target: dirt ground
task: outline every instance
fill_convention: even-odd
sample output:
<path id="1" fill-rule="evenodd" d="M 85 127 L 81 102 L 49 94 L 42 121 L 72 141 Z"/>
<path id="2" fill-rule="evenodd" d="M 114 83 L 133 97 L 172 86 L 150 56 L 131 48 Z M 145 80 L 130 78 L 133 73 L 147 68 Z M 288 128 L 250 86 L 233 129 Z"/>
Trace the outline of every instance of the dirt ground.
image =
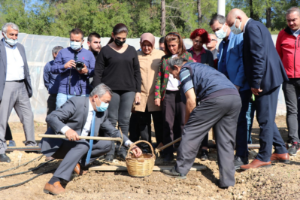
<path id="1" fill-rule="evenodd" d="M 150 177 L 140 178 L 136 178 L 130 177 L 126 172 L 90 172 L 85 175 L 80 177 L 73 175 L 73 179 L 69 183 L 65 183 L 67 193 L 56 196 L 48 195 L 43 193 L 43 188 L 46 182 L 52 177 L 52 173 L 45 174 L 23 185 L 7 189 L 0 191 L 0 199 L 5 200 L 25 199 L 27 200 L 32 199 L 36 200 L 45 199 L 72 199 L 79 200 L 83 199 L 87 200 L 94 199 L 189 199 L 275 199 L 300 199 L 299 187 L 300 181 L 300 155 L 291 158 L 291 164 L 275 164 L 270 168 L 249 170 L 245 172 L 237 172 L 235 176 L 236 180 L 236 185 L 224 190 L 218 188 L 217 183 L 219 176 L 218 167 L 216 161 L 216 151 L 210 148 L 210 159 L 204 162 L 196 159 L 195 163 L 203 165 L 207 167 L 206 171 L 189 172 L 186 180 L 177 180 L 166 177 L 160 172 L 153 172 Z M 0 187 L 15 184 L 26 180 L 40 173 L 48 170 L 57 167 L 60 161 L 54 161 L 35 171 L 20 175 L 10 177 L 0 178 Z M 40 154 L 14 151 L 8 155 L 13 161 L 9 164 L 5 163 L 0 163 L 0 171 L 17 166 L 39 156 Z M 10 123 L 14 138 L 17 142 L 17 146 L 23 146 L 24 136 L 21 124 L 17 123 Z M 44 157 L 16 170 L 0 173 L 0 176 L 23 171 L 33 168 L 44 162 Z M 281 116 L 276 119 L 279 129 L 286 142 L 287 139 L 287 133 L 285 117 Z M 37 140 L 41 140 L 37 135 L 46 131 L 46 125 L 41 123 L 35 123 L 35 131 Z M 255 122 L 253 130 L 253 142 L 258 144 L 258 124 Z M 252 160 L 256 151 L 251 151 L 249 158 Z M 97 160 L 96 165 L 105 165 L 102 160 Z M 125 165 L 125 163 L 116 161 L 112 165 Z M 161 158 L 157 158 L 157 162 L 161 163 Z"/>

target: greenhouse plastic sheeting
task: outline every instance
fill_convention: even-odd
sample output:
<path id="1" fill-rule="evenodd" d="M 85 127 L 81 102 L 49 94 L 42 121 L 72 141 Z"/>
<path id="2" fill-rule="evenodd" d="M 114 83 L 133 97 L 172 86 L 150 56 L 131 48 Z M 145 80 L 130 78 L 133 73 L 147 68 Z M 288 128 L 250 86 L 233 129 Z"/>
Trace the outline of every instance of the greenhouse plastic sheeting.
<path id="1" fill-rule="evenodd" d="M 44 85 L 43 78 L 43 70 L 46 63 L 52 60 L 52 51 L 53 47 L 57 46 L 61 46 L 65 48 L 69 46 L 69 38 L 56 37 L 52 36 L 30 35 L 31 34 L 20 33 L 18 39 L 20 43 L 24 45 L 26 52 L 29 67 L 30 71 L 31 81 L 33 89 L 33 96 L 30 100 L 32 109 L 34 113 L 34 120 L 38 122 L 45 122 L 45 120 L 47 109 L 47 103 L 48 93 Z M 285 105 L 282 90 L 280 91 L 277 114 L 281 115 L 285 114 Z M 126 43 L 138 49 L 140 48 L 140 42 L 139 38 L 127 38 Z M 10 122 L 15 121 L 19 121 L 19 119 L 14 110 L 13 110 L 9 120 Z M 186 48 L 190 48 L 192 45 L 191 39 L 184 39 L 184 41 Z M 101 42 L 102 46 L 106 45 L 110 38 L 101 38 Z M 88 49 L 87 42 L 86 44 L 87 39 L 85 37 L 84 48 Z M 156 37 L 156 41 L 155 48 L 159 49 L 158 48 L 158 39 L 160 38 Z M 274 41 L 276 40 L 277 36 L 272 36 Z M 219 39 L 218 43 L 221 41 Z"/>

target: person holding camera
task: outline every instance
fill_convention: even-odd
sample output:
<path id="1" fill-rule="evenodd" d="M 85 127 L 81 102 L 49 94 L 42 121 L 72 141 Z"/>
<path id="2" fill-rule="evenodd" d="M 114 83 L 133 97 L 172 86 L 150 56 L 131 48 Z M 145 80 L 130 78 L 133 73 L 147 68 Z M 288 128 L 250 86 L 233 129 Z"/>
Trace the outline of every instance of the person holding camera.
<path id="1" fill-rule="evenodd" d="M 61 50 L 58 54 L 54 62 L 54 66 L 51 68 L 51 72 L 55 74 L 60 74 L 61 76 L 56 102 L 56 109 L 60 108 L 66 101 L 72 97 L 77 96 L 87 96 L 90 91 L 89 81 L 89 77 L 92 77 L 94 73 L 95 62 L 95 58 L 92 52 L 83 48 L 84 36 L 83 32 L 80 29 L 76 28 L 70 31 L 70 47 Z"/>
<path id="2" fill-rule="evenodd" d="M 117 122 L 124 135 L 128 136 L 129 123 L 132 104 L 134 100 L 137 105 L 141 100 L 141 77 L 139 61 L 135 48 L 125 43 L 128 32 L 127 26 L 119 22 L 113 29 L 111 38 L 107 45 L 101 49 L 100 54 L 98 55 L 95 67 L 95 73 L 93 79 L 93 85 L 95 88 L 98 84 L 103 83 L 110 87 L 113 92 L 111 101 L 108 110 L 108 116 L 109 120 L 115 128 Z M 121 160 L 125 160 L 126 154 L 126 149 L 122 146 L 121 149 L 117 148 L 116 156 Z M 107 153 L 105 159 L 110 162 L 114 159 L 115 151 L 115 146 L 113 142 L 111 151 Z"/>

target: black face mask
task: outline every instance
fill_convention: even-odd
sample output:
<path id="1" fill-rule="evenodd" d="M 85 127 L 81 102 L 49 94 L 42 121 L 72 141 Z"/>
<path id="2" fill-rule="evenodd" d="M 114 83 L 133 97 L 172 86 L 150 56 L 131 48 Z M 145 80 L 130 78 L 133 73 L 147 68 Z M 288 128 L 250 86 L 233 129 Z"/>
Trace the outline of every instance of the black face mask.
<path id="1" fill-rule="evenodd" d="M 117 39 L 114 39 L 115 44 L 118 46 L 123 46 L 123 45 L 126 41 L 125 39 L 123 42 Z"/>

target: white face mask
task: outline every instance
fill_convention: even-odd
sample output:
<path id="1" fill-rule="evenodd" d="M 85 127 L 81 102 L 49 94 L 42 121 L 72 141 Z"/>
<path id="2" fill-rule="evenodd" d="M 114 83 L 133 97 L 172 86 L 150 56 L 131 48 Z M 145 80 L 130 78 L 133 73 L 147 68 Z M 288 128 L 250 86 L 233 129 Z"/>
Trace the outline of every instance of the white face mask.
<path id="1" fill-rule="evenodd" d="M 241 20 L 240 23 L 239 28 L 235 28 L 237 27 L 235 25 L 237 20 L 236 18 L 234 24 L 230 27 L 231 31 L 235 34 L 239 34 L 242 33 L 241 28 L 240 30 L 241 24 Z"/>
<path id="2" fill-rule="evenodd" d="M 221 29 L 215 32 L 216 36 L 220 39 L 224 39 L 226 37 L 228 26 L 225 32 L 223 29 L 225 25 L 226 24 L 224 24 Z"/>
<path id="3" fill-rule="evenodd" d="M 82 45 L 81 42 L 79 42 L 71 41 L 70 43 L 70 47 L 74 50 L 76 50 L 80 49 Z"/>
<path id="4" fill-rule="evenodd" d="M 8 38 L 6 34 L 4 33 L 5 38 L 5 42 L 10 45 L 13 46 L 17 44 L 19 42 L 17 41 L 19 40 L 15 39 L 16 40 Z"/>

